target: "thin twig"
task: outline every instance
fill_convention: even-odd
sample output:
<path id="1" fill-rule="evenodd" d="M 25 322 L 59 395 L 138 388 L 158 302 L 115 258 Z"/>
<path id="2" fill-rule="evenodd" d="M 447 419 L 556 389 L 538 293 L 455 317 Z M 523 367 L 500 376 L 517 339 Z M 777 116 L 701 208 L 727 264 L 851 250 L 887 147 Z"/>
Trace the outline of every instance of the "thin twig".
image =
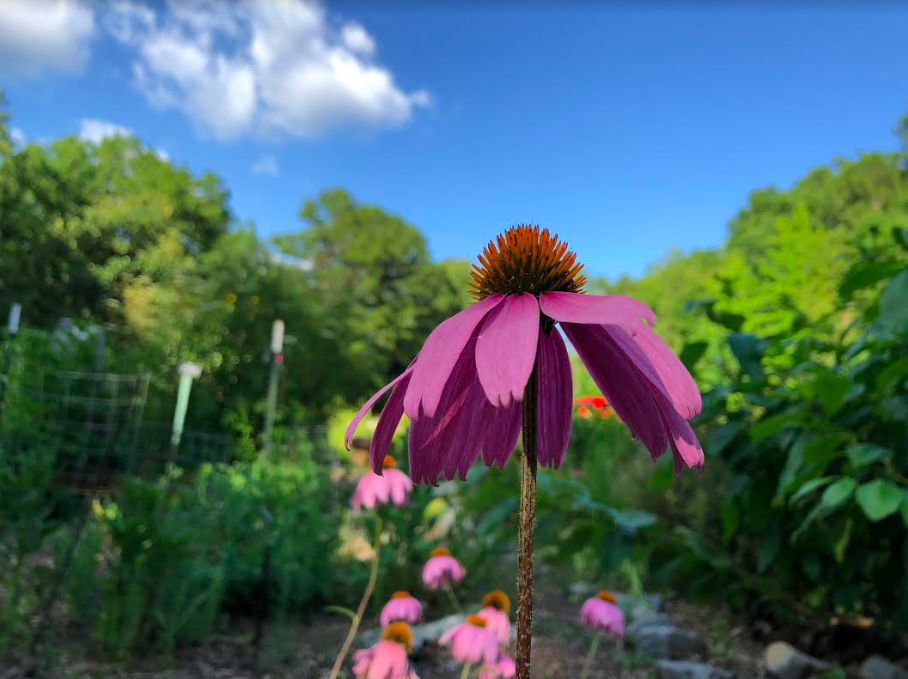
<path id="1" fill-rule="evenodd" d="M 343 663 L 355 637 L 377 580 L 380 557 L 379 552 L 380 548 L 381 522 L 380 518 L 376 517 L 376 524 L 373 556 L 369 580 L 343 645 L 331 670 L 330 679 L 336 679 L 342 667 Z"/>

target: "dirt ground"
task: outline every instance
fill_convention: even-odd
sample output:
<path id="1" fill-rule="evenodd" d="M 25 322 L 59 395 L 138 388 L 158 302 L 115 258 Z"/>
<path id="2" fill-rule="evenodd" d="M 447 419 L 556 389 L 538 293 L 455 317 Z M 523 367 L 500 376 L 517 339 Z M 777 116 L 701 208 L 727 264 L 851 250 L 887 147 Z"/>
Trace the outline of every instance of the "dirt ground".
<path id="1" fill-rule="evenodd" d="M 55 670 L 37 675 L 55 679 L 263 679 L 326 679 L 347 630 L 347 624 L 341 618 L 305 624 L 272 625 L 254 671 L 255 658 L 250 646 L 251 626 L 239 624 L 229 635 L 213 637 L 203 646 L 181 650 L 172 658 L 151 658 L 120 665 L 94 662 L 79 658 L 79 648 L 58 654 Z M 560 590 L 538 592 L 534 612 L 533 677 L 539 679 L 563 679 L 579 677 L 592 637 L 577 621 L 580 603 Z M 763 646 L 751 639 L 746 630 L 723 611 L 668 601 L 667 610 L 680 626 L 700 633 L 708 642 L 710 663 L 736 669 L 742 679 L 758 676 L 758 658 Z M 601 643 L 589 679 L 647 679 L 654 676 L 652 661 L 617 643 Z M 421 679 L 459 679 L 461 668 L 455 664 L 447 650 L 427 644 L 418 658 L 412 661 Z M 0 679 L 19 679 L 26 675 L 21 668 L 2 668 Z M 362 629 L 376 627 L 377 621 L 368 620 Z M 349 658 L 345 668 L 349 674 Z"/>

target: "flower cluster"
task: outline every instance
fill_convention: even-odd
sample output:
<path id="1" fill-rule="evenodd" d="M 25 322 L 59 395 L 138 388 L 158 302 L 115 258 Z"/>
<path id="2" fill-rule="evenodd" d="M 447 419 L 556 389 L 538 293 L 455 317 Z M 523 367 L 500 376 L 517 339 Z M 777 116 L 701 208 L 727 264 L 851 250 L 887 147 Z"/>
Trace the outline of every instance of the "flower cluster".
<path id="1" fill-rule="evenodd" d="M 596 416 L 602 419 L 607 420 L 613 418 L 620 422 L 614 411 L 603 397 L 582 396 L 575 399 L 575 405 L 577 408 L 577 416 L 583 419 L 589 420 Z"/>
<path id="2" fill-rule="evenodd" d="M 466 666 L 480 667 L 479 679 L 508 679 L 515 676 L 516 668 L 513 660 L 507 653 L 511 644 L 510 600 L 504 592 L 497 590 L 486 595 L 482 601 L 482 608 L 477 614 L 469 616 L 465 622 L 450 629 L 440 638 L 439 643 L 444 646 L 450 645 L 452 655 L 456 661 Z"/>

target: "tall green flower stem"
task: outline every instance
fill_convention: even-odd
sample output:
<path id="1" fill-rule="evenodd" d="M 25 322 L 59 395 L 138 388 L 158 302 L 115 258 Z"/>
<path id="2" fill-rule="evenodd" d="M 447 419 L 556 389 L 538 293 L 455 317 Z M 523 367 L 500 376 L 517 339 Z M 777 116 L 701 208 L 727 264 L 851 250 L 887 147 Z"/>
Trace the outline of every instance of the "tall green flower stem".
<path id="1" fill-rule="evenodd" d="M 538 401 L 537 365 L 535 365 L 525 388 L 522 409 L 522 438 L 523 456 L 519 519 L 518 551 L 516 659 L 516 679 L 530 679 L 530 669 L 532 638 L 533 574 L 533 548 L 536 498 Z"/>
<path id="2" fill-rule="evenodd" d="M 471 671 L 472 667 L 473 666 L 469 663 L 465 663 L 461 674 L 460 679 L 467 679 Z"/>
<path id="3" fill-rule="evenodd" d="M 602 634 L 596 633 L 592 641 L 581 672 L 580 679 L 586 679 L 591 667 L 593 659 L 597 651 Z"/>
<path id="4" fill-rule="evenodd" d="M 457 598 L 449 581 L 446 581 L 445 585 L 445 589 L 451 602 L 456 611 L 463 613 L 463 609 Z"/>
<path id="5" fill-rule="evenodd" d="M 331 670 L 330 679 L 337 679 L 345 659 L 354 640 L 377 581 L 380 558 L 381 519 L 376 517 L 372 560 L 369 579 L 361 600 L 352 621 L 347 636 Z"/>

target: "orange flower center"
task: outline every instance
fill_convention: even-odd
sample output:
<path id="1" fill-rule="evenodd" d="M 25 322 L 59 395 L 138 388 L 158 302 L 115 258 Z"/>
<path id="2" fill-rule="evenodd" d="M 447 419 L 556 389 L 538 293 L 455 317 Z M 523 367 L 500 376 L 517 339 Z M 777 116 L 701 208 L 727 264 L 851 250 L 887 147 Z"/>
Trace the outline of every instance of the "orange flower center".
<path id="1" fill-rule="evenodd" d="M 519 225 L 508 229 L 488 244 L 478 258 L 480 265 L 473 266 L 470 294 L 480 300 L 494 294 L 509 294 L 528 293 L 536 295 L 551 291 L 581 292 L 586 281 L 585 277 L 579 275 L 583 265 L 576 263 L 576 254 L 568 251 L 568 245 L 538 226 Z"/>
<path id="2" fill-rule="evenodd" d="M 446 549 L 442 548 L 435 548 L 430 553 L 430 557 L 450 556 L 450 552 Z"/>
<path id="3" fill-rule="evenodd" d="M 412 643 L 412 634 L 410 628 L 406 623 L 397 622 L 391 624 L 383 630 L 381 637 L 382 639 L 395 642 L 409 648 Z"/>
<path id="4" fill-rule="evenodd" d="M 398 591 L 393 594 L 391 598 L 394 599 L 401 599 L 410 598 L 410 594 L 408 592 L 404 591 Z"/>
<path id="5" fill-rule="evenodd" d="M 486 628 L 486 621 L 482 618 L 477 615 L 472 615 L 467 619 L 467 623 L 473 626 L 481 628 Z"/>
<path id="6" fill-rule="evenodd" d="M 396 463 L 393 457 L 386 456 L 383 461 L 383 469 L 391 469 L 396 468 Z"/>
<path id="7" fill-rule="evenodd" d="M 491 607 L 509 614 L 510 608 L 510 601 L 508 596 L 500 590 L 496 590 L 487 594 L 482 601 L 482 606 Z"/>
<path id="8" fill-rule="evenodd" d="M 613 604 L 617 604 L 617 599 L 610 593 L 606 591 L 600 591 L 597 596 L 600 599 L 609 603 Z"/>

